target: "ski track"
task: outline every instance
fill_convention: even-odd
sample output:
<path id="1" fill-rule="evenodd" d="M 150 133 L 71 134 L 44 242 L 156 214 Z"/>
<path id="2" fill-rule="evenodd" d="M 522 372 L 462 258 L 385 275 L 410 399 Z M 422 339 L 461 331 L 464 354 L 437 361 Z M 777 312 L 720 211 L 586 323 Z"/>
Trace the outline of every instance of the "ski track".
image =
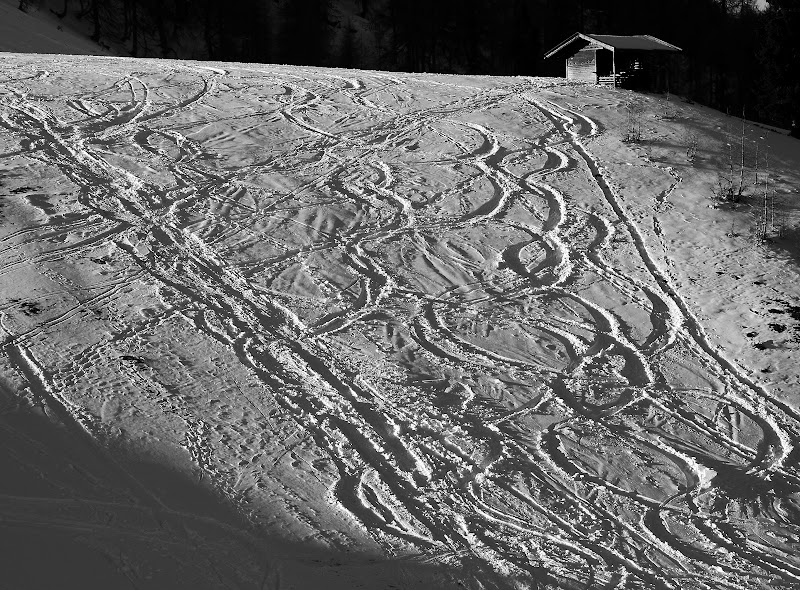
<path id="1" fill-rule="evenodd" d="M 127 268 L 119 277 L 28 329 L 9 321 L 10 307 L 1 309 L 4 359 L 36 395 L 126 483 L 143 507 L 177 520 L 197 519 L 171 510 L 94 439 L 95 416 L 80 404 L 78 389 L 100 387 L 76 376 L 95 360 L 178 317 L 196 333 L 228 351 L 269 396 L 229 395 L 227 404 L 241 404 L 272 425 L 274 412 L 303 432 L 336 474 L 325 501 L 344 512 L 389 553 L 399 547 L 432 555 L 459 555 L 476 580 L 536 579 L 561 588 L 716 588 L 723 587 L 758 588 L 763 576 L 789 586 L 800 583 L 800 560 L 785 540 L 799 535 L 796 504 L 800 480 L 792 458 L 800 415 L 755 382 L 717 347 L 662 267 L 591 146 L 604 127 L 580 112 L 544 98 L 545 84 L 531 78 L 486 88 L 448 84 L 440 80 L 364 72 L 355 77 L 315 70 L 228 65 L 225 69 L 150 62 L 134 75 L 118 65 L 101 74 L 116 81 L 90 93 L 57 86 L 60 74 L 36 69 L 28 76 L 0 80 L 0 124 L 21 145 L 21 156 L 58 171 L 79 190 L 67 211 L 0 237 L 0 276 L 80 259 L 102 248 Z M 163 313 L 134 326 L 115 326 L 109 339 L 86 347 L 69 361 L 47 358 L 43 342 L 86 311 L 110 305 L 133 282 L 155 285 L 165 305 Z M 126 372 L 125 386 L 161 398 L 160 408 L 186 425 L 191 458 L 221 491 L 232 489 L 230 470 L 207 445 L 204 428 L 228 432 L 224 416 L 202 415 L 174 397 L 153 368 Z M 228 163 L 214 139 L 197 131 L 231 115 L 218 109 L 227 92 L 250 97 L 264 115 L 244 132 L 272 128 L 282 145 L 247 164 Z M 492 109 L 513 106 L 543 128 L 511 168 L 507 135 L 491 129 Z M 578 174 L 591 180 L 596 201 L 588 210 L 548 179 Z M 687 387 L 669 375 L 670 355 L 679 355 L 710 383 L 707 389 Z M 643 271 L 634 275 L 614 266 L 609 250 L 620 234 Z M 349 342 L 375 342 L 377 361 L 362 371 Z M 162 176 L 149 174 L 107 154 L 133 154 Z M 414 106 L 413 94 L 424 90 L 446 98 L 422 109 Z M 165 93 L 160 80 L 184 75 L 180 97 Z M 298 182 L 261 188 L 253 179 L 293 175 Z M 637 310 L 605 306 L 598 285 Z M 675 182 L 655 199 L 661 209 L 682 179 L 670 169 Z M 772 528 L 771 536 L 752 537 L 749 519 Z M 736 478 L 745 478 L 754 492 L 737 495 Z M 37 83 L 52 92 L 46 100 L 30 95 Z M 448 173 L 447 182 L 429 178 L 432 168 Z M 585 244 L 574 241 L 578 230 L 589 236 Z"/>

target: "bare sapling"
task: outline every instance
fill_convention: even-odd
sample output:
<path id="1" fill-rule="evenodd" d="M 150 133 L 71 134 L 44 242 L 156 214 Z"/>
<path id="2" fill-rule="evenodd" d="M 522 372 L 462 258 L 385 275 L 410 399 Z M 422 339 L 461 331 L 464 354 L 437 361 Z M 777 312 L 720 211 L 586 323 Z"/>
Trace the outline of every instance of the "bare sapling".
<path id="1" fill-rule="evenodd" d="M 643 147 L 645 161 L 649 162 L 653 162 L 653 144 L 652 140 L 643 140 L 641 143 Z"/>
<path id="2" fill-rule="evenodd" d="M 641 143 L 643 136 L 642 121 L 643 107 L 641 104 L 634 102 L 629 102 L 626 106 L 626 132 L 623 140 L 628 143 Z"/>
<path id="3" fill-rule="evenodd" d="M 739 139 L 735 142 L 729 127 L 726 131 L 727 163 L 725 172 L 721 172 L 718 176 L 717 186 L 713 190 L 714 195 L 721 200 L 735 203 L 739 203 L 745 195 L 745 178 L 747 169 L 746 160 L 747 153 L 746 146 L 747 137 L 746 122 L 743 111 L 741 133 Z"/>
<path id="4" fill-rule="evenodd" d="M 687 160 L 690 164 L 694 164 L 697 155 L 699 138 L 697 132 L 691 130 L 686 137 L 687 151 L 686 149 Z"/>
<path id="5" fill-rule="evenodd" d="M 779 239 L 783 238 L 785 234 L 786 222 L 786 213 L 784 207 L 780 206 L 783 204 L 779 201 L 776 208 L 775 201 L 777 196 L 774 188 L 772 193 L 773 207 L 773 217 L 777 208 L 777 219 L 775 219 L 773 229 Z"/>
<path id="6" fill-rule="evenodd" d="M 770 223 L 771 231 L 774 235 L 776 231 L 775 208 L 775 190 L 773 189 L 770 195 Z"/>
<path id="7" fill-rule="evenodd" d="M 766 240 L 768 236 L 769 218 L 768 214 L 769 210 L 768 208 L 769 202 L 769 161 L 768 154 L 765 158 L 765 172 L 763 196 L 762 219 L 760 230 L 760 237 L 762 240 Z"/>
<path id="8" fill-rule="evenodd" d="M 740 142 L 741 150 L 739 183 L 736 201 L 738 202 L 742 197 L 744 188 L 745 164 L 745 149 L 746 127 L 746 121 L 745 112 L 743 108 L 742 119 L 742 128 Z"/>
<path id="9" fill-rule="evenodd" d="M 717 185 L 713 191 L 714 195 L 719 199 L 726 201 L 735 201 L 734 180 L 734 166 L 733 145 L 729 130 L 725 133 L 727 138 L 726 144 L 727 150 L 727 164 L 725 170 L 719 173 L 717 181 Z"/>
<path id="10" fill-rule="evenodd" d="M 662 120 L 670 121 L 676 119 L 676 112 L 672 105 L 671 98 L 671 94 L 667 86 L 666 95 L 663 111 L 661 115 Z"/>
<path id="11" fill-rule="evenodd" d="M 782 239 L 784 232 L 784 225 L 785 217 L 779 202 L 776 207 L 777 192 L 773 183 L 773 186 L 769 192 L 770 208 L 770 226 L 772 235 Z M 778 211 L 776 219 L 776 210 Z"/>
<path id="12" fill-rule="evenodd" d="M 760 145 L 757 140 L 755 143 L 754 141 L 755 147 L 755 155 L 754 162 L 755 160 L 754 173 L 754 177 L 753 186 L 758 188 L 759 182 L 759 149 Z"/>

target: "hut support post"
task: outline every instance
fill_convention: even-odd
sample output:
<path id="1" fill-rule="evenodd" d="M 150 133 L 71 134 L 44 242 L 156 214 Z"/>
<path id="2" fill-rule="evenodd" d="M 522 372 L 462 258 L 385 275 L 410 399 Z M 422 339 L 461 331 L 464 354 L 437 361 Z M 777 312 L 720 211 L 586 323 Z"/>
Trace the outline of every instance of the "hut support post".
<path id="1" fill-rule="evenodd" d="M 616 67 L 616 51 L 612 49 L 612 75 L 614 82 L 613 86 L 616 88 L 617 84 Z"/>

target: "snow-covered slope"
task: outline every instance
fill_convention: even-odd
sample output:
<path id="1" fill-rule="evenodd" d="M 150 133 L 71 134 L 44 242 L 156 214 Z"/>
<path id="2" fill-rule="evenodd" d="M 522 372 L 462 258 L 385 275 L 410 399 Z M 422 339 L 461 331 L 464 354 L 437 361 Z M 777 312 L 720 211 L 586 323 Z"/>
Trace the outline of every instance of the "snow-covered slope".
<path id="1" fill-rule="evenodd" d="M 199 588 L 619 588 L 755 588 L 800 584 L 797 371 L 797 272 L 785 261 L 729 230 L 734 213 L 708 207 L 726 119 L 689 105 L 665 120 L 660 99 L 642 97 L 650 153 L 633 151 L 620 139 L 631 94 L 542 79 L 433 76 L 248 65 L 7 54 L 0 56 L 0 327 L 3 346 L 0 358 L 0 534 L 3 582 L 14 588 L 74 587 Z M 782 189 L 797 186 L 800 152 L 788 139 L 769 133 L 773 175 Z M 686 131 L 700 132 L 700 150 L 694 166 L 685 161 Z"/>
<path id="2" fill-rule="evenodd" d="M 18 10 L 19 2 L 14 0 L 0 0 L 0 52 L 15 52 L 82 55 L 110 55 L 109 51 L 74 30 L 67 24 L 61 21 L 45 7 L 38 9 L 31 7 L 28 13 Z"/>

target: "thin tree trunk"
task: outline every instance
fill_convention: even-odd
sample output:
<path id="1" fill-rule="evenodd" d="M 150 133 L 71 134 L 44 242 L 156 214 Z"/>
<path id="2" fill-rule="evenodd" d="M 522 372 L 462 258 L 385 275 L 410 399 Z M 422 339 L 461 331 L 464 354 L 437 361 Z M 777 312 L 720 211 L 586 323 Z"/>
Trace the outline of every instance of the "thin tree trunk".
<path id="1" fill-rule="evenodd" d="M 161 51 L 162 57 L 167 58 L 172 51 L 169 32 L 167 28 L 167 23 L 166 18 L 163 12 L 159 11 L 157 18 L 157 25 L 159 37 L 159 43 L 161 47 Z"/>
<path id="2" fill-rule="evenodd" d="M 209 59 L 215 59 L 215 52 L 213 39 L 212 26 L 212 21 L 209 8 L 207 8 L 207 12 L 205 20 L 204 29 L 204 36 L 206 47 L 207 55 Z"/>
<path id="3" fill-rule="evenodd" d="M 101 31 L 100 17 L 99 10 L 99 0 L 92 0 L 91 5 L 93 23 L 94 27 L 94 31 L 91 37 L 92 40 L 99 43 Z"/>
<path id="4" fill-rule="evenodd" d="M 130 37 L 130 16 L 131 8 L 130 6 L 131 0 L 124 0 L 123 7 L 123 29 L 122 42 L 127 41 Z"/>
<path id="5" fill-rule="evenodd" d="M 738 197 L 741 198 L 743 191 L 744 185 L 745 163 L 745 129 L 746 121 L 744 109 L 743 108 L 742 121 L 741 144 L 740 174 L 738 193 Z"/>
<path id="6" fill-rule="evenodd" d="M 754 186 L 757 187 L 759 183 L 758 177 L 759 167 L 759 144 L 760 143 L 756 142 L 755 147 L 755 169 Z"/>
<path id="7" fill-rule="evenodd" d="M 732 133 L 729 126 L 728 129 L 728 134 L 729 168 L 727 180 L 727 194 L 726 196 L 727 200 L 734 200 L 735 195 L 734 194 L 734 169 L 733 142 Z"/>
<path id="8" fill-rule="evenodd" d="M 763 207 L 763 226 L 762 239 L 765 239 L 767 235 L 768 219 L 768 204 L 769 182 L 769 162 L 767 156 L 765 164 L 766 169 L 765 174 L 764 188 Z"/>
<path id="9" fill-rule="evenodd" d="M 771 232 L 775 232 L 775 190 L 773 189 L 770 194 L 770 220 Z"/>
<path id="10" fill-rule="evenodd" d="M 138 0 L 133 0 L 132 5 L 131 24 L 132 46 L 132 55 L 137 58 L 139 49 L 138 46 Z"/>

